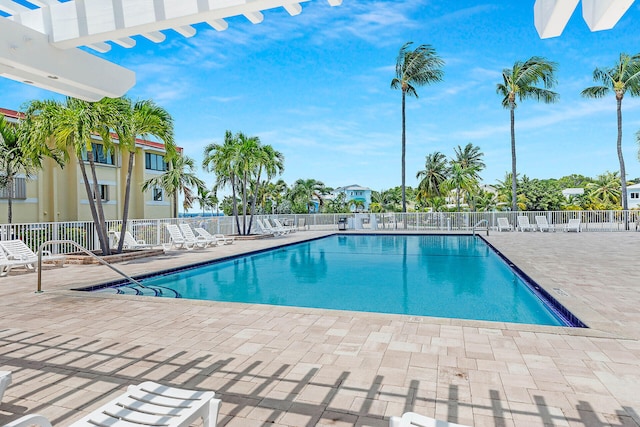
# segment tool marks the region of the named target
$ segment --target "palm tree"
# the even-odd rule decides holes
[[[623,193],[621,192],[620,179],[618,172],[610,172],[608,171],[596,178],[595,182],[587,184],[587,199],[589,200],[591,208],[596,209],[619,209]]]
[[[204,150],[204,158],[202,162],[202,167],[208,172],[213,172],[216,176],[216,180],[214,190],[230,186],[232,191],[232,214],[235,219],[237,232],[240,233],[240,227],[237,202],[238,176],[237,169],[238,145],[237,140],[230,130],[226,130],[223,144],[208,144]]]
[[[322,210],[324,202],[324,195],[328,193],[326,187],[323,182],[313,179],[298,179],[293,185],[290,194],[291,201],[295,204],[297,203],[304,204],[307,209],[307,213],[310,213],[314,198],[318,200],[319,206],[319,210]]]
[[[348,203],[349,207],[353,206],[355,212],[360,212],[364,210],[364,207],[365,205],[363,200],[356,199],[352,199],[348,201]]]
[[[193,203],[196,199],[196,195],[205,184],[195,173],[195,163],[193,159],[183,155],[176,155],[170,159],[170,169],[161,174],[143,182],[142,191],[147,191],[154,186],[160,187],[173,197],[173,217],[178,218],[178,200],[179,194],[183,194],[183,208],[186,210],[192,207]],[[194,194],[193,187],[197,188]]]
[[[459,161],[451,161],[448,172],[448,177],[444,183],[447,188],[456,190],[456,205],[457,211],[460,211],[461,191],[464,190],[468,192],[472,191],[478,184],[476,177],[478,167],[464,167]]]
[[[281,173],[284,167],[284,156],[269,145],[261,145],[259,137],[248,137],[240,131],[234,135],[227,130],[223,144],[209,144],[205,149],[204,153],[203,168],[208,171],[216,174],[216,189],[227,186],[231,186],[233,195],[233,213],[236,218],[236,226],[239,234],[250,234],[255,208],[260,190],[262,175],[266,174],[267,179],[273,178],[277,174]],[[239,190],[243,209],[243,224],[240,226],[236,194]],[[246,214],[250,212],[250,218],[247,225]],[[250,197],[251,211],[247,212]]]
[[[498,205],[507,206],[513,207],[513,203],[512,196],[513,198],[512,187],[513,189],[512,179],[513,175],[510,173],[506,173],[504,180],[498,180],[495,186],[497,194],[498,200]],[[518,210],[522,210],[526,209],[527,198],[522,194],[516,196],[515,202]]]
[[[15,182],[16,176],[20,173],[24,173],[27,179],[39,169],[42,167],[42,157],[48,154],[50,156],[61,164],[61,160],[55,153],[48,150],[41,146],[35,148],[44,148],[45,150],[40,149],[36,152],[29,149],[24,140],[28,133],[27,122],[23,121],[13,124],[6,121],[4,116],[0,114],[0,188],[5,189],[6,193],[8,211],[7,214],[8,223],[12,223],[12,201],[15,196]]]
[[[167,155],[164,159],[169,159],[176,154],[173,133],[173,120],[170,114],[163,108],[158,106],[151,100],[140,101],[133,103],[128,99],[122,98],[113,101],[119,103],[118,107],[122,115],[121,123],[116,128],[122,153],[129,152],[124,198],[123,203],[122,224],[117,252],[122,252],[125,236],[129,210],[131,181],[134,160],[136,149],[136,137],[147,139],[151,136],[158,138],[163,142]]]
[[[558,94],[550,90],[555,84],[555,79],[554,75],[558,65],[543,58],[535,56],[524,62],[517,61],[511,69],[504,69],[502,73],[503,82],[497,84],[496,92],[503,97],[502,106],[510,111],[512,167],[512,176],[517,176],[516,163],[515,118],[516,99],[523,101],[527,99],[533,99],[547,103],[554,103],[558,98]],[[517,202],[517,180],[512,180],[511,208],[514,212],[518,209]],[[542,83],[543,87],[537,87],[538,83]]]
[[[218,199],[215,191],[211,191],[203,187],[198,187],[198,194],[197,199],[204,216],[207,209],[213,210],[213,209],[218,203]]]
[[[402,212],[406,212],[405,167],[406,145],[406,96],[414,96],[418,98],[416,87],[430,84],[442,81],[444,61],[437,55],[436,51],[432,46],[424,44],[419,46],[414,50],[410,50],[411,42],[407,42],[400,49],[396,62],[396,77],[391,80],[391,89],[400,89],[402,93],[402,155],[401,160],[402,166]]]
[[[460,145],[454,148],[455,156],[455,161],[460,164],[462,168],[473,172],[472,177],[477,180],[480,180],[479,172],[480,172],[485,168],[485,164],[482,158],[485,154],[480,151],[480,147],[476,146],[469,142],[463,149]]]
[[[32,101],[28,107],[26,114],[30,130],[28,140],[31,147],[46,146],[49,139],[53,137],[57,148],[66,153],[66,161],[69,157],[68,150],[75,152],[80,168],[95,229],[103,256],[111,254],[106,228],[106,224],[96,171],[92,138],[97,133],[102,139],[103,148],[107,151],[112,149],[112,143],[110,129],[115,129],[120,122],[121,116],[117,104],[106,98],[101,101],[92,103],[68,97],[63,102],[50,100],[42,101]],[[90,167],[91,182],[88,177],[83,156],[84,152]]]
[[[442,195],[442,184],[447,180],[447,163],[446,156],[440,152],[437,151],[426,156],[425,165],[425,169],[420,171],[416,174],[416,178],[421,180],[418,185],[417,200],[418,202]]]
[[[251,216],[247,233],[250,235],[253,217],[255,213],[256,200],[260,187],[260,181],[264,170],[267,180],[271,179],[283,172],[284,168],[284,157],[282,153],[276,150],[270,145],[260,145],[254,154],[256,158],[255,161],[257,168],[254,179],[255,179],[253,193],[253,197],[251,209]]]
[[[583,97],[592,98],[599,98],[603,97],[611,92],[615,94],[617,109],[617,151],[620,168],[620,179],[622,194],[622,209],[626,211],[628,208],[627,195],[626,173],[622,149],[622,100],[627,92],[632,96],[640,96],[640,54],[633,56],[621,53],[618,61],[613,67],[604,69],[600,68],[596,68],[593,73],[593,78],[595,82],[600,82],[601,86],[595,86],[584,89],[581,93]],[[625,221],[627,229],[629,222]]]

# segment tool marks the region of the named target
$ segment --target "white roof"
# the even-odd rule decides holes
[[[351,185],[343,187],[336,188],[335,192],[336,191],[349,191],[347,190],[354,191],[365,191],[369,190],[370,191],[371,189],[367,187],[363,187],[359,185],[355,184],[353,185]]]
[[[26,7],[24,1],[0,0],[0,10],[10,16],[0,19],[0,76],[12,79],[85,100],[96,101],[104,97],[118,97],[124,95],[135,83],[135,73],[77,48],[82,45],[99,52],[109,51],[112,43],[128,48],[134,47],[136,43],[132,36],[139,35],[157,43],[164,41],[166,36],[160,31],[171,29],[186,37],[194,36],[196,31],[191,24],[206,23],[218,31],[224,31],[228,26],[225,18],[242,15],[254,25],[263,21],[263,10],[282,7],[292,16],[300,13],[303,7],[299,4],[310,0],[73,0],[63,2],[56,0],[28,0],[35,8]],[[333,7],[341,4],[342,0],[327,0]]]
[[[627,189],[640,189],[640,183],[636,183],[638,184],[629,185],[628,184]]]
[[[562,190],[562,194],[566,196],[569,195],[573,195],[584,194],[584,188],[566,188]]]

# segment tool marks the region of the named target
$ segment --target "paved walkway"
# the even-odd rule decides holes
[[[640,233],[494,233],[486,239],[592,328],[578,329],[269,306],[78,293],[67,289],[118,278],[104,266],[67,266],[42,272],[44,293],[35,294],[37,274],[15,272],[0,280],[0,370],[13,370],[13,381],[0,405],[0,425],[27,413],[41,413],[58,425],[67,425],[120,393],[129,384],[152,380],[175,386],[214,390],[222,400],[220,426],[387,426],[389,416],[412,410],[432,417],[477,426],[640,426],[640,275],[637,256],[640,245]],[[117,265],[130,274],[139,274],[323,235],[308,231],[277,239],[246,241],[202,251],[178,252]]]

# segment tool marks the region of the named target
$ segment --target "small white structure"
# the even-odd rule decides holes
[[[571,197],[575,196],[582,195],[584,194],[584,188],[567,188],[562,190],[562,194],[568,201]]]
[[[636,184],[627,186],[627,200],[628,208],[631,209],[636,208],[640,208],[640,183]]]

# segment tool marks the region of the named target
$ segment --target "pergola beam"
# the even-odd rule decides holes
[[[0,76],[30,84],[89,101],[96,101],[105,97],[119,97],[135,84],[135,73],[127,69],[78,49],[62,50],[50,46],[48,36],[6,19],[0,19],[0,49]]]

